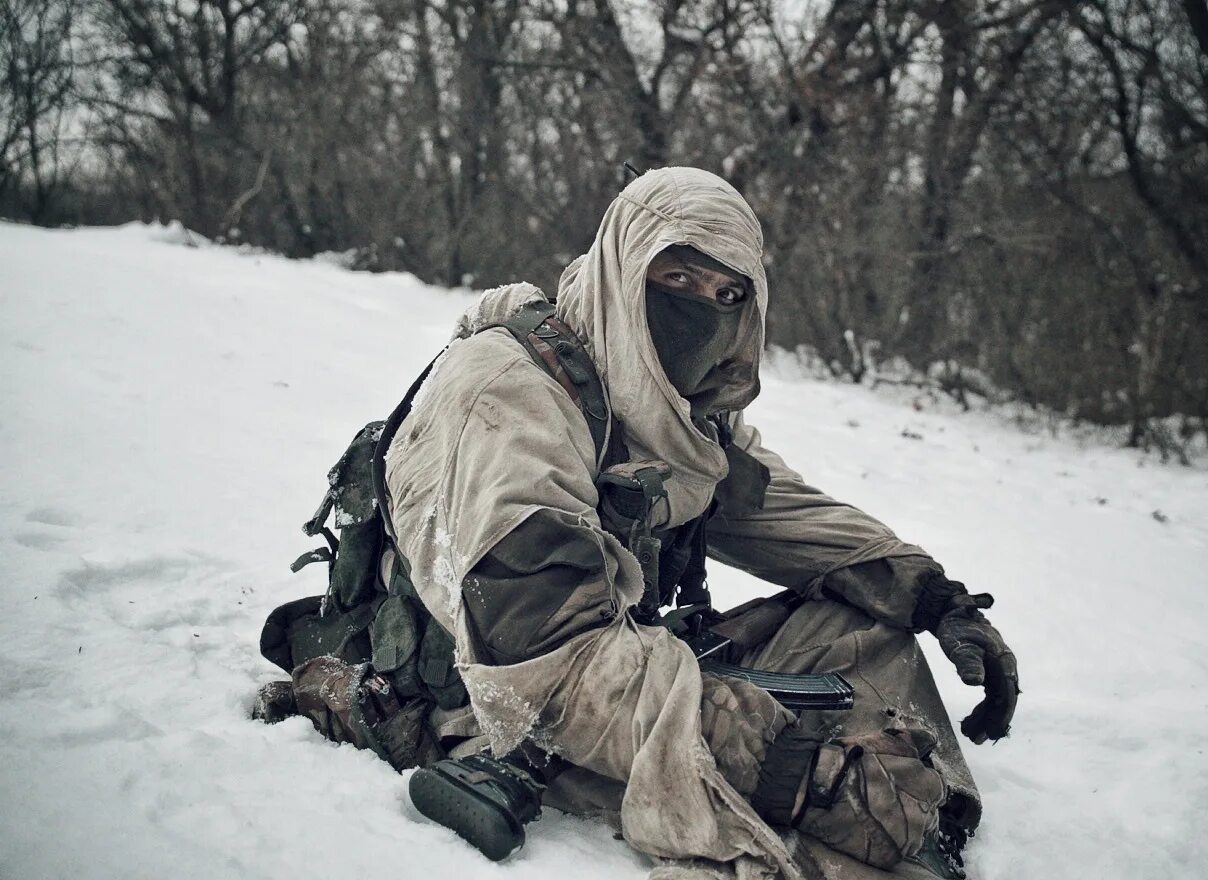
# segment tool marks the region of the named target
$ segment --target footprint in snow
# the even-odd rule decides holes
[[[96,593],[127,582],[154,580],[160,581],[166,586],[181,579],[186,572],[199,564],[199,560],[177,557],[160,557],[156,556],[113,563],[84,561],[81,566],[64,572],[60,579],[60,591],[66,594]]]
[[[61,536],[53,533],[31,532],[16,533],[13,538],[16,543],[29,548],[39,550],[49,550],[62,544],[65,539]]]
[[[26,522],[59,527],[74,527],[80,524],[80,518],[75,514],[62,508],[48,507],[39,507],[28,512],[25,517]]]

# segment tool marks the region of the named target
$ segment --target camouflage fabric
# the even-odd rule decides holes
[[[526,740],[554,751],[576,768],[569,778],[606,780],[625,839],[656,858],[709,864],[743,878],[822,876],[754,812],[741,789],[784,716],[746,710],[757,695],[724,692],[705,680],[690,650],[663,628],[637,625],[626,613],[643,595],[643,573],[637,559],[599,522],[598,452],[582,415],[565,390],[503,329],[492,329],[454,341],[428,377],[390,447],[385,467],[391,518],[417,594],[455,643],[456,657],[479,730],[497,754],[506,754]],[[703,514],[731,465],[715,436],[694,424],[690,405],[668,381],[650,340],[644,306],[646,268],[653,256],[671,244],[689,244],[753,280],[731,350],[724,358],[726,381],[715,388],[706,409],[732,412],[736,443],[768,471],[767,501],[759,511],[742,504],[726,511],[709,551],[816,599],[831,582],[869,615],[846,620],[826,602],[806,602],[822,612],[813,623],[796,613],[769,642],[765,669],[809,659],[825,666],[828,646],[835,643],[835,672],[850,662],[858,703],[842,735],[874,734],[886,728],[889,710],[910,714],[909,723],[936,734],[935,771],[954,789],[975,793],[944,720],[945,716],[912,634],[892,624],[909,618],[915,599],[911,580],[875,582],[843,577],[852,567],[879,561],[913,567],[937,567],[921,548],[903,542],[878,521],[813,489],[759,442],[736,414],[756,396],[767,292],[759,224],[746,202],[725,181],[697,169],[664,169],[638,177],[609,208],[589,252],[568,267],[559,285],[556,314],[579,335],[600,372],[633,458],[664,461],[671,469],[653,526],[676,527]],[[525,521],[542,515],[567,523],[592,545],[590,595],[599,623],[536,656],[501,664],[483,647],[465,597],[479,588],[474,567]],[[470,334],[542,294],[529,285],[487,292],[459,329]],[[909,782],[864,810],[874,820],[897,794],[931,795],[926,785]],[[919,822],[889,836],[908,849]],[[833,858],[863,864],[818,842]],[[871,627],[879,638],[865,640],[858,632]],[[832,626],[821,641],[813,625]],[[889,850],[869,847],[871,858]]]
[[[427,710],[427,701],[422,698],[400,701],[387,679],[373,672],[368,664],[351,665],[332,656],[316,657],[298,667],[292,673],[293,695],[297,712],[309,718],[319,732],[332,741],[374,751],[396,769],[405,769],[439,757],[424,735],[423,717]]]
[[[382,430],[383,424],[375,421],[360,431],[327,476],[330,486],[328,498],[334,509],[334,527],[340,531],[340,548],[331,572],[329,594],[342,610],[352,609],[374,597],[376,564],[382,550],[382,533],[373,486],[371,464],[373,452]],[[318,532],[310,528],[313,519],[306,529],[311,535]],[[325,514],[317,525],[322,526]]]
[[[921,849],[924,835],[938,827],[938,808],[946,793],[941,776],[924,761],[936,743],[934,736],[920,727],[901,727],[841,737],[819,751],[819,763],[813,774],[813,784],[826,790],[835,785],[843,766],[848,766],[838,785],[834,803],[825,807],[807,807],[799,828],[835,849],[872,866],[889,869]]]

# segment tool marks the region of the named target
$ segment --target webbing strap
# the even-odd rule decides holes
[[[533,360],[563,387],[584,415],[596,452],[596,460],[602,470],[621,449],[619,425],[612,420],[605,392],[594,363],[573,331],[554,315],[554,304],[547,302],[526,304],[515,316],[491,326],[504,327],[527,350]]]
[[[633,472],[633,480],[639,485],[643,500],[641,516],[634,520],[629,537],[628,547],[638,560],[643,576],[643,594],[634,611],[635,619],[650,626],[658,621],[661,602],[659,583],[661,541],[652,535],[650,524],[651,514],[657,501],[667,496],[662,477],[656,467],[642,467]]]
[[[693,535],[691,553],[688,563],[679,578],[679,590],[676,597],[677,608],[703,606],[711,609],[711,596],[707,584],[706,560],[707,552],[707,537],[706,533],[709,511],[697,520]]]
[[[613,424],[610,432],[610,417],[603,385],[593,363],[574,333],[554,315],[554,304],[546,302],[528,304],[507,320],[481,329],[499,326],[508,330],[538,364],[564,388],[583,413],[594,443],[598,462],[613,456],[615,450],[621,450],[619,425]],[[374,493],[387,535],[401,557],[389,511],[385,476],[387,452],[400,425],[410,413],[413,399],[444,351],[428,364],[415,380],[405,396],[386,421],[372,458],[372,477]]]
[[[385,422],[381,435],[375,448],[372,460],[372,480],[374,493],[379,513],[387,535],[398,556],[403,557],[397,546],[397,537],[389,514],[388,497],[385,480],[386,456],[394,436],[402,422],[410,413],[413,399],[439,359],[444,353],[443,349],[424,369],[414,381],[404,397]]]
[[[580,397],[578,388],[559,361],[554,349],[535,331],[526,335],[522,342],[531,353],[535,352],[541,365],[565,390],[578,405]]]

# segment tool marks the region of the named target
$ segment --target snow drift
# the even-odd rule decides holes
[[[256,652],[260,624],[277,603],[324,589],[320,565],[291,577],[287,564],[311,545],[298,529],[322,495],[325,472],[361,424],[384,416],[447,336],[470,295],[427,287],[409,276],[354,274],[328,262],[301,263],[197,243],[179,229],[148,227],[53,232],[0,223],[0,561],[0,875],[9,878],[264,878],[401,876],[643,878],[649,865],[598,823],[550,814],[531,829],[529,846],[508,864],[490,864],[447,831],[422,821],[407,802],[405,779],[370,754],[327,744],[300,718],[270,728],[247,720],[251,694],[275,670]],[[992,416],[921,409],[850,387],[772,374],[749,415],[768,441],[814,485],[863,507],[936,555],[953,576],[999,597],[991,617],[1019,656],[1023,693],[1011,738],[967,751],[986,800],[986,821],[968,853],[973,876],[983,878],[1189,878],[1202,876],[1208,846],[1199,828],[1208,809],[1208,589],[1208,471],[1159,464],[1133,452],[1021,433]],[[929,643],[936,676],[957,720],[978,700]],[[712,578],[720,603],[733,604],[768,586],[719,567]]]

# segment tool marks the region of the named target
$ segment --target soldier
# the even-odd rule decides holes
[[[744,199],[722,179],[698,169],[668,168],[640,175],[609,206],[590,250],[564,270],[554,302],[529,284],[487,291],[385,441],[385,503],[398,549],[386,566],[402,572],[441,632],[449,634],[468,701],[431,708],[425,726],[433,748],[415,758],[552,754],[543,802],[576,812],[612,814],[631,844],[650,855],[745,876],[959,877],[959,850],[980,819],[979,796],[915,636],[933,632],[965,683],[985,687],[986,698],[961,727],[974,743],[1006,736],[1018,691],[1014,657],[981,612],[990,597],[972,596],[920,547],[905,543],[875,519],[814,489],[764,445],[742,411],[757,395],[767,297],[760,225]],[[839,672],[855,686],[854,709],[843,713],[791,713],[751,682],[703,671],[675,628],[723,632],[729,660],[758,669],[790,673]],[[708,609],[702,569],[705,554],[786,588],[787,593],[722,615]],[[537,781],[531,761],[513,773],[494,761],[473,774],[479,793],[521,822],[534,812],[524,805]],[[317,695],[339,671],[327,658],[293,676],[312,718],[332,716]],[[464,790],[466,775],[446,763],[420,773],[428,792]],[[391,687],[391,670],[378,668],[376,644],[369,675],[352,697]],[[394,712],[375,698],[370,723]],[[677,597],[684,613],[659,616]]]

